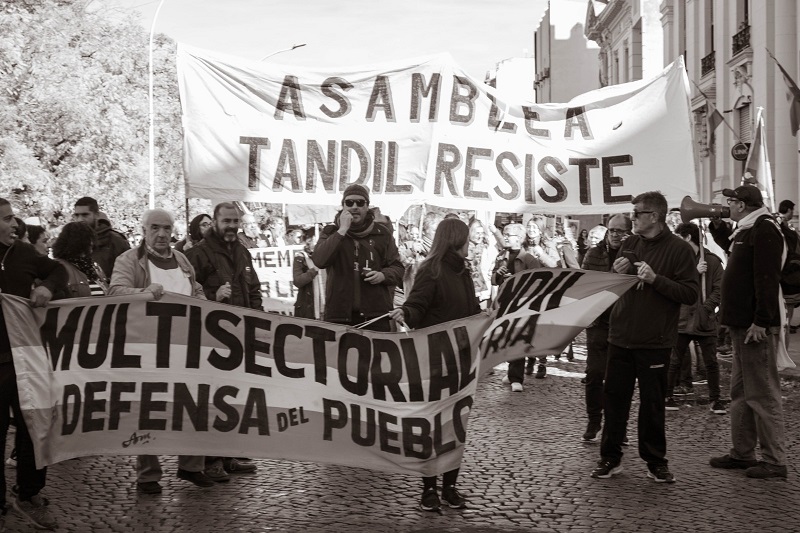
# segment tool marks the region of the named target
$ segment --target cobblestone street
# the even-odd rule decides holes
[[[712,414],[702,400],[706,387],[695,385],[699,405],[683,405],[678,412],[667,412],[668,456],[677,484],[657,484],[646,477],[646,467],[636,452],[635,402],[629,432],[631,443],[623,460],[624,473],[609,480],[592,479],[589,475],[598,458],[599,444],[584,444],[580,437],[586,427],[581,379],[585,363],[584,346],[576,344],[576,360],[552,362],[545,380],[527,378],[523,393],[512,393],[501,382],[504,371],[483,377],[479,383],[459,485],[470,501],[468,510],[444,510],[442,515],[417,510],[421,481],[417,478],[328,465],[256,459],[259,469],[256,474],[234,476],[231,482],[203,490],[175,477],[176,458],[165,459],[164,494],[152,496],[138,495],[135,486],[134,457],[91,457],[67,461],[50,467],[46,492],[62,532],[206,532],[231,531],[376,532],[602,531],[785,532],[800,530],[800,487],[796,460],[800,436],[799,381],[783,381],[789,461],[789,481],[747,479],[741,471],[718,471],[708,465],[709,456],[726,453],[729,447],[729,417]],[[6,520],[7,531],[29,531],[12,510]],[[729,369],[722,369],[723,396],[727,395]],[[14,469],[6,468],[7,481],[13,485]]]

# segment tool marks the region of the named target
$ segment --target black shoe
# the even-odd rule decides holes
[[[710,466],[715,468],[730,469],[746,469],[757,466],[759,464],[757,460],[744,460],[736,459],[727,454],[719,457],[714,457],[710,459]]]
[[[439,512],[441,507],[440,500],[436,488],[431,488],[425,490],[422,495],[419,507],[421,510],[426,511]]]
[[[536,361],[532,359],[528,359],[526,362],[525,374],[528,375],[532,375],[534,371],[535,362]]]
[[[762,461],[755,466],[746,469],[746,477],[763,479],[770,478],[778,478],[787,479],[787,467],[783,466],[773,465]]]
[[[145,494],[161,494],[162,490],[161,484],[155,481],[148,482],[141,482],[137,483],[137,488],[138,492]]]
[[[590,421],[585,432],[582,437],[583,442],[596,442],[598,439],[598,435],[601,429],[601,424],[596,422],[592,422]]]
[[[714,400],[710,408],[710,411],[715,414],[719,414],[723,415],[727,413],[725,406],[723,402],[719,400]]]
[[[656,465],[652,466],[648,466],[647,476],[653,480],[658,483],[674,483],[675,479],[673,475],[669,470],[668,465]]]
[[[184,480],[189,481],[195,485],[202,488],[206,488],[214,486],[215,482],[202,471],[196,472],[192,472],[181,469],[178,468],[177,477]]]
[[[445,486],[442,490],[442,499],[450,508],[457,509],[465,508],[467,503],[466,498],[453,486]]]
[[[546,376],[546,366],[543,364],[539,364],[538,367],[535,377],[537,379],[544,379]]]
[[[224,470],[230,474],[251,473],[256,471],[257,467],[255,464],[241,461],[235,458],[224,458],[222,459]]]
[[[581,378],[580,382],[585,385],[587,383],[587,379],[588,378],[584,377],[582,378]]]
[[[679,405],[675,400],[674,398],[670,396],[665,401],[665,410],[668,411],[678,411],[679,409]]]
[[[615,475],[621,473],[623,469],[620,463],[615,463],[608,460],[600,460],[597,467],[592,471],[591,476],[592,478],[607,479]]]

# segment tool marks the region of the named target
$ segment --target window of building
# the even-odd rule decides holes
[[[749,104],[741,107],[737,110],[739,135],[741,142],[751,142],[752,138],[752,128],[751,107]]]

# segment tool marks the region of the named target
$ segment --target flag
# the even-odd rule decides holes
[[[750,184],[756,186],[761,190],[765,205],[769,208],[771,212],[775,212],[775,205],[771,171],[766,142],[766,134],[762,107],[758,107],[756,118],[756,130],[754,140],[750,147],[749,153],[745,165],[745,172],[742,180],[742,184]]]
[[[711,101],[707,100],[707,124],[708,146],[709,150],[713,152],[714,151],[715,131],[718,126],[724,122],[724,117],[714,106]]]
[[[789,115],[791,131],[793,136],[797,135],[798,130],[800,130],[800,89],[791,77],[769,50],[766,51],[774,61],[780,70],[787,88],[786,93],[787,100],[789,103]]]

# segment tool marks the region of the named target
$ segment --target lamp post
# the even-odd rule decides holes
[[[260,59],[259,61],[263,61],[275,55],[285,52],[294,50],[298,48],[306,46],[306,43],[298,43],[300,44],[295,44],[288,48],[278,50],[269,54],[268,54]]]
[[[160,0],[151,24],[149,39],[149,80],[148,85],[149,91],[148,95],[149,103],[149,183],[150,187],[149,194],[149,209],[155,208],[155,165],[154,142],[154,116],[153,77],[153,44],[154,32],[157,19],[165,0]]]

